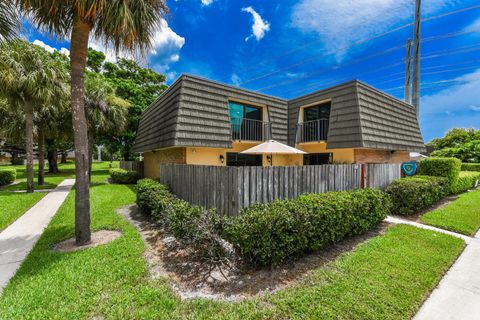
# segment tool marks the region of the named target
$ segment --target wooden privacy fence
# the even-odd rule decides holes
[[[160,168],[160,182],[167,185],[178,197],[194,204],[216,209],[221,213],[232,215],[237,215],[241,209],[256,203],[264,203],[273,201],[277,199],[292,199],[304,193],[320,193],[330,191],[350,190],[365,186],[383,188],[400,175],[400,165],[370,165],[364,166],[360,164],[305,166],[277,167],[229,167],[171,164],[162,164]],[[382,180],[382,172],[389,172],[384,175]],[[398,169],[396,174],[390,173]]]
[[[401,164],[365,164],[366,173],[365,171],[366,185],[367,187],[378,188],[383,190],[393,181],[397,179],[401,178]]]
[[[143,161],[120,161],[120,168],[127,170],[134,171],[136,171],[138,175],[139,178],[143,178],[144,174],[144,165]]]

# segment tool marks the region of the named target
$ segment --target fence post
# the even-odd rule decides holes
[[[361,164],[361,187],[362,189],[367,187],[367,183],[366,178],[367,173],[366,164]]]

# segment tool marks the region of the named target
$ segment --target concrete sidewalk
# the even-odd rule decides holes
[[[66,179],[24,214],[4,230],[0,235],[0,294],[14,275],[45,229],[67,196],[75,181],[74,179]]]
[[[414,318],[415,320],[432,319],[438,320],[449,319],[480,319],[480,230],[471,240],[461,255],[440,282],[438,286],[432,293],[422,306]]]

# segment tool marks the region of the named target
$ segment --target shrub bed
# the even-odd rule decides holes
[[[455,194],[462,193],[467,191],[473,188],[477,180],[480,180],[480,172],[470,172],[466,171],[468,172],[460,172],[459,176],[456,180],[455,179],[451,185],[450,189],[450,193]]]
[[[112,181],[112,182],[120,184],[134,184],[137,182],[138,178],[137,172],[128,170],[126,170],[119,168],[113,168],[109,171]]]
[[[385,218],[390,207],[388,198],[382,191],[370,189],[334,192],[319,194],[305,194],[293,200],[277,201],[265,204],[257,204],[243,210],[242,214],[232,223],[227,226],[226,232],[227,238],[247,263],[256,266],[265,266],[278,265],[290,257],[296,256],[322,248],[329,244],[337,242],[347,237],[365,232]]]
[[[458,178],[460,171],[462,165],[460,160],[455,158],[449,158],[431,157],[421,160],[419,163],[419,174],[422,175],[430,176],[445,177],[451,182]]]
[[[480,172],[480,163],[462,163],[461,167],[461,171],[473,171]]]
[[[231,247],[223,238],[223,230],[227,222],[225,218],[219,215],[213,209],[206,209],[200,206],[194,206],[183,200],[179,199],[172,194],[165,185],[150,179],[143,179],[138,181],[137,188],[137,197],[136,202],[141,210],[160,222],[173,234],[178,241],[192,250],[192,252],[196,257],[216,264],[225,262],[230,259],[232,252]]]
[[[0,186],[6,185],[14,182],[16,178],[16,169],[12,168],[7,168],[1,169],[0,167]]]
[[[391,213],[399,215],[411,215],[416,213],[433,205],[449,193],[450,185],[449,180],[443,177],[421,176],[415,176],[413,177],[404,178],[393,181],[387,188],[386,193],[390,195],[392,203]]]

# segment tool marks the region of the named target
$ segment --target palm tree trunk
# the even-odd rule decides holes
[[[89,180],[91,183],[91,177],[93,158],[94,139],[93,135],[89,131],[88,136],[88,142],[89,160]]]
[[[32,193],[34,190],[34,182],[33,159],[33,105],[30,101],[26,101],[25,106],[25,116],[26,124],[25,128],[26,144],[26,161],[27,183],[27,192]]]
[[[63,164],[67,163],[67,152],[62,152],[61,155],[61,163]]]
[[[75,227],[76,245],[88,244],[91,240],[90,221],[90,206],[89,183],[88,167],[89,163],[88,158],[88,147],[87,124],[84,105],[84,73],[86,62],[89,34],[91,27],[86,23],[75,17],[71,34],[70,49],[71,73],[71,91],[72,113],[72,120],[74,133],[75,153],[76,182],[75,205]]]
[[[44,185],[44,179],[45,159],[45,151],[44,153],[45,138],[43,130],[40,128],[38,135],[38,185]]]
[[[49,173],[56,174],[59,172],[58,167],[58,157],[57,150],[55,146],[55,141],[52,139],[47,139],[46,142],[47,146],[47,150],[48,170]]]

